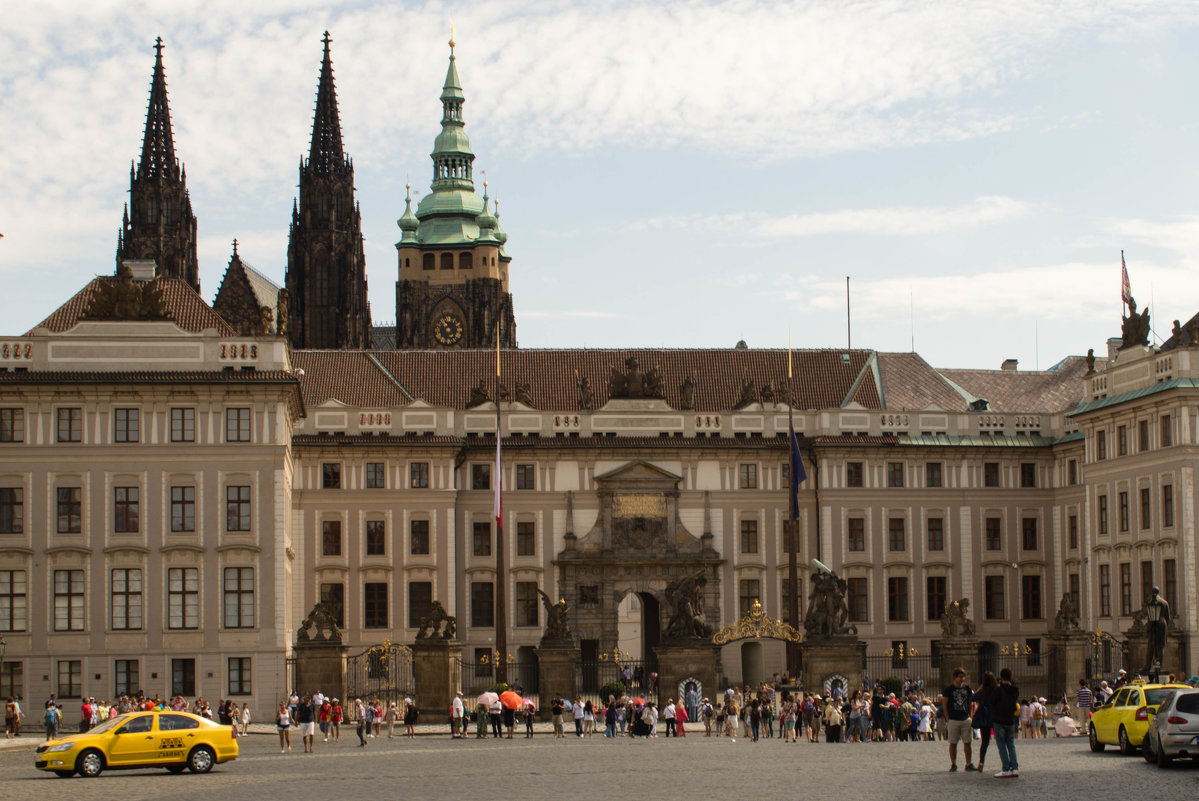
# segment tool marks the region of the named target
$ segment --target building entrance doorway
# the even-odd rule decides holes
[[[617,647],[621,654],[622,659],[642,660],[651,663],[655,661],[655,649],[660,642],[661,634],[661,616],[660,603],[654,595],[646,592],[629,592],[621,600],[617,609]]]

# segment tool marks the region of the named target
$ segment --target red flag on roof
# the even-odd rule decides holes
[[[1132,299],[1130,286],[1130,282],[1124,256],[1124,252],[1121,250],[1122,278],[1122,302],[1126,304]]]

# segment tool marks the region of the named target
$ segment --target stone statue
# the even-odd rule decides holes
[[[542,641],[560,641],[573,643],[573,636],[569,624],[568,616],[569,608],[562,597],[554,604],[547,594],[538,588],[538,592],[540,596],[547,615],[547,620]]]
[[[1060,632],[1075,631],[1080,630],[1080,616],[1078,607],[1071,593],[1065,592],[1062,597],[1059,608],[1055,618],[1054,630]]]
[[[944,637],[971,636],[975,634],[975,624],[967,617],[969,610],[970,602],[968,598],[963,598],[948,605],[941,621],[942,633]]]
[[[286,336],[288,332],[288,302],[289,296],[288,291],[284,288],[279,288],[277,295],[277,320],[276,331],[279,336]]]
[[[500,401],[511,401],[512,395],[507,385],[502,382],[498,383],[498,397]]]
[[[1147,308],[1138,313],[1135,298],[1130,296],[1127,303],[1128,314],[1122,318],[1122,340],[1121,349],[1137,346],[1147,346],[1150,328],[1149,310]]]
[[[680,407],[684,410],[694,410],[696,402],[696,383],[693,375],[689,375],[684,381],[680,387]]]
[[[742,409],[750,405],[759,401],[758,392],[748,377],[748,371],[743,376],[741,391],[739,398],[733,409]]]
[[[1094,348],[1088,349],[1086,359],[1087,371],[1087,375],[1091,375],[1095,373],[1095,361]]]
[[[1146,627],[1148,636],[1147,653],[1147,665],[1143,668],[1142,672],[1152,677],[1154,669],[1160,671],[1164,657],[1164,651],[1171,615],[1169,604],[1159,596],[1160,591],[1158,587],[1153,587],[1150,599],[1145,605],[1146,621]]]
[[[833,572],[824,570],[818,570],[812,574],[808,608],[804,620],[805,633],[809,637],[831,637],[849,634],[857,635],[857,627],[848,623],[848,608],[845,598],[848,586],[846,581]]]
[[[641,372],[637,358],[631,356],[625,360],[626,372],[621,372],[617,367],[613,367],[609,379],[609,398],[663,398],[663,391],[659,370],[656,366],[647,372]]]
[[[342,632],[338,627],[329,605],[319,601],[310,612],[297,632],[297,643],[310,643],[319,642],[342,643]]]
[[[529,407],[535,407],[531,391],[530,383],[517,381],[515,385],[515,401]]]
[[[771,381],[761,387],[760,394],[761,403],[765,404],[769,403],[772,404],[775,402],[776,394],[774,382]]]
[[[260,325],[260,333],[265,336],[270,336],[274,317],[272,309],[268,306],[263,305],[260,309],[260,315],[259,319]]]
[[[576,370],[576,380],[579,396],[579,405],[581,410],[592,410],[594,402],[594,394],[589,381],[589,378],[585,376],[580,378]]]
[[[165,320],[169,316],[162,304],[161,292],[156,280],[140,283],[135,281],[132,269],[123,263],[117,271],[116,281],[102,280],[97,283],[96,288],[83,314],[83,319],[131,321]]]
[[[707,581],[705,569],[701,568],[694,573],[672,581],[665,589],[666,598],[674,610],[664,633],[664,638],[669,640],[698,639],[711,637],[714,629],[707,624],[703,596]]]
[[[1173,322],[1172,331],[1172,335],[1177,344],[1182,344],[1182,328],[1179,320],[1175,319]]]
[[[485,378],[480,378],[478,385],[472,388],[470,398],[466,406],[468,408],[472,408],[490,402],[491,398],[488,392]]]
[[[456,631],[456,619],[448,615],[439,601],[434,600],[431,605],[429,614],[421,618],[420,627],[416,636],[416,640],[429,639],[452,639]]]

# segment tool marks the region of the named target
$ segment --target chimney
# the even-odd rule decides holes
[[[1107,340],[1108,359],[1113,362],[1115,361],[1123,343],[1122,337],[1112,337]]]
[[[144,282],[154,281],[156,269],[156,262],[153,260],[124,260],[123,265],[131,269],[135,281]]]
[[[1017,371],[1018,360],[1014,358],[1008,358],[1003,361],[1000,369],[1003,371],[1008,371],[1013,372]]]

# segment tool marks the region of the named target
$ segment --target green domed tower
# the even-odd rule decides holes
[[[509,283],[509,257],[503,247],[508,236],[499,229],[497,217],[489,211],[489,197],[477,195],[473,176],[474,156],[461,114],[464,100],[451,37],[449,64],[441,96],[443,111],[440,134],[436,137],[431,157],[434,166],[431,190],[412,212],[410,191],[406,198],[404,215],[396,222],[403,233],[398,244],[398,279],[396,287],[396,346],[400,349],[494,347],[498,336],[500,347],[516,348],[515,321]]]

